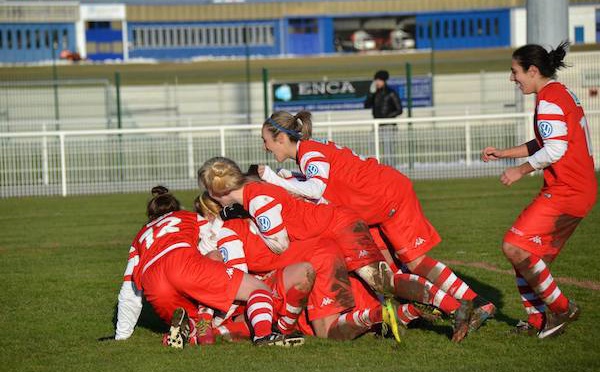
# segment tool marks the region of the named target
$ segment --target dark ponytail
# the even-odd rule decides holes
[[[541,46],[536,44],[529,44],[521,47],[514,51],[512,55],[512,58],[517,61],[524,71],[527,71],[532,65],[537,67],[541,75],[548,78],[555,78],[557,71],[568,66],[563,62],[570,44],[568,41],[563,41],[554,49],[548,52]]]
[[[147,207],[147,212],[148,220],[151,221],[161,216],[170,212],[177,211],[181,209],[179,201],[172,195],[166,187],[162,186],[156,186],[151,189],[152,199],[148,202]]]

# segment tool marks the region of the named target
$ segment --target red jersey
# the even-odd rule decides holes
[[[351,209],[370,225],[378,224],[386,220],[397,211],[404,192],[408,188],[412,189],[411,181],[404,175],[395,169],[385,165],[379,164],[375,158],[367,158],[356,154],[351,150],[328,141],[305,140],[299,142],[297,156],[299,168],[307,179],[317,179],[324,183],[323,197],[327,202],[340,206],[345,206]]]
[[[182,210],[168,213],[150,222],[141,228],[132,243],[129,253],[128,264],[124,276],[124,281],[133,281],[138,289],[142,290],[141,281],[143,273],[155,262],[168,253],[176,249],[185,248],[197,249],[200,237],[199,236],[200,227],[209,222],[198,214],[191,212]]]
[[[590,133],[584,113],[578,98],[562,84],[557,82],[550,82],[539,91],[536,100],[536,106],[534,130],[538,144],[542,147],[550,141],[567,141],[566,151],[558,160],[544,168],[544,185],[542,189],[543,195],[560,204],[563,211],[574,216],[583,217],[591,208],[596,201],[597,185],[592,154]]]
[[[293,196],[287,192],[284,188],[264,182],[251,182],[244,186],[243,200],[244,208],[248,211],[262,235],[272,238],[276,241],[278,237],[282,237],[281,243],[286,239],[290,241],[307,239],[319,236],[328,230],[335,218],[335,208],[328,205],[318,205]],[[265,240],[268,245],[270,240]]]

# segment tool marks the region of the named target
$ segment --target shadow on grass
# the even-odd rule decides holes
[[[136,327],[144,328],[156,333],[162,334],[167,332],[169,328],[167,324],[163,322],[160,318],[155,312],[151,305],[143,298],[143,307],[140,316],[136,325]],[[113,317],[112,321],[114,326],[116,327],[117,319],[117,304],[115,304],[113,313]]]

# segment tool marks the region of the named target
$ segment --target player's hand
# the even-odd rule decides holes
[[[522,178],[523,174],[520,169],[519,167],[512,167],[505,169],[503,173],[500,178],[501,183],[505,185],[505,186],[509,186],[516,182],[517,181]]]
[[[485,162],[487,162],[491,160],[497,160],[501,158],[501,154],[499,150],[494,147],[487,147],[482,150],[481,155],[481,160]]]
[[[369,91],[372,94],[376,93],[377,89],[377,86],[375,81],[373,81],[370,86]]]

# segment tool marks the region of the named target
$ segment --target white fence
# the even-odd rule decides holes
[[[0,197],[43,195],[61,195],[145,191],[160,183],[174,189],[192,189],[197,187],[196,170],[204,161],[213,156],[222,155],[235,159],[243,170],[253,163],[266,163],[278,168],[271,155],[264,151],[260,133],[260,125],[197,126],[199,119],[187,118],[187,127],[110,130],[5,133],[0,133]],[[518,145],[532,138],[532,114],[498,114],[491,115],[442,117],[315,123],[314,137],[330,139],[341,145],[352,148],[356,153],[375,157],[393,166],[414,179],[474,177],[499,175],[504,167],[515,164],[515,160],[504,160],[484,165],[479,159],[480,150],[486,146],[506,147]],[[593,138],[593,147],[597,151],[600,146],[600,111],[587,112]],[[393,122],[397,126],[381,126]],[[293,168],[293,163],[282,165]]]

